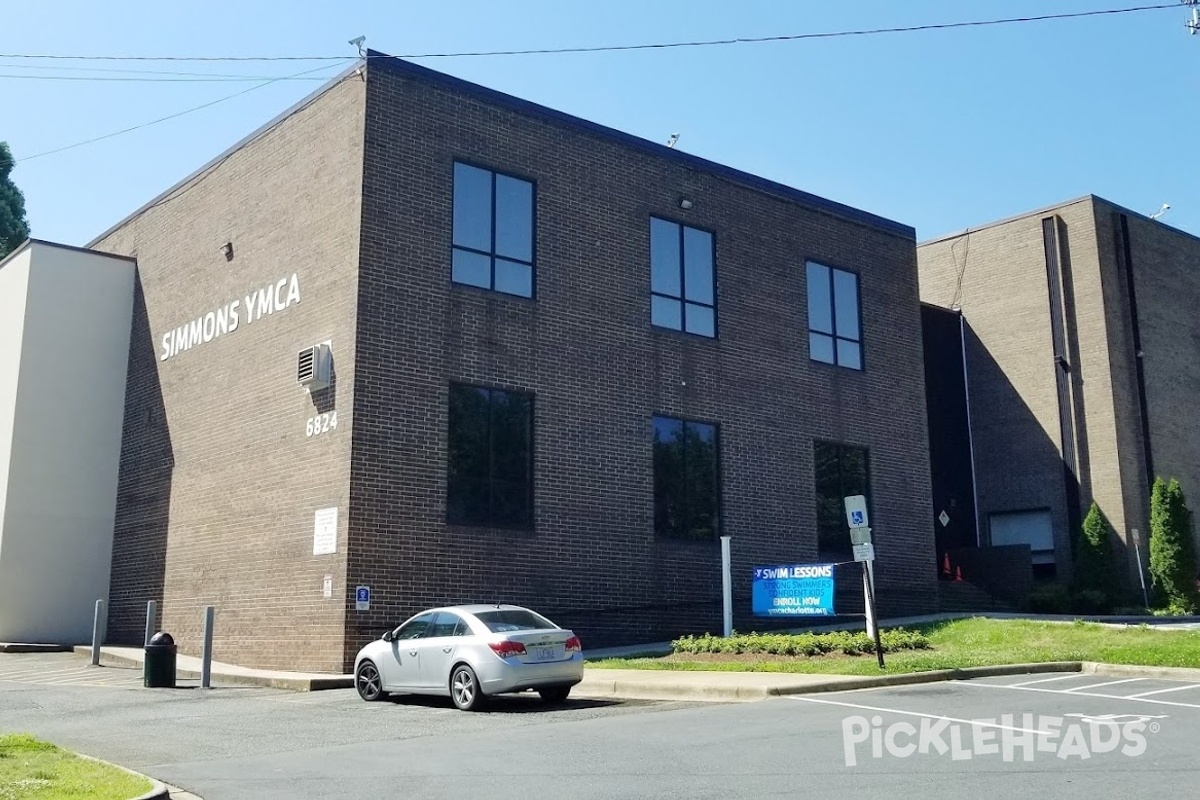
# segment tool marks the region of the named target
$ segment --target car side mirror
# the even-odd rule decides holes
[[[394,637],[393,630],[388,630],[381,637],[383,641],[387,642],[391,642]]]

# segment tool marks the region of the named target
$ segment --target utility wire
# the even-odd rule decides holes
[[[942,30],[1106,16],[1179,8],[1179,3],[1162,3],[1153,5],[984,20],[800,34],[628,45],[481,51],[400,54],[398,58],[417,59],[584,53],[714,46],[819,39]],[[226,62],[325,61],[344,60],[341,56],[77,56],[56,54],[0,54],[0,59],[42,59],[100,61],[155,61]]]
[[[17,164],[45,156],[58,153],[111,138],[174,119],[196,112],[241,96],[288,78],[296,78],[335,66],[327,64],[289,76],[270,79],[240,91],[182,111],[144,123],[68,145],[39,153],[16,160]],[[354,60],[343,57],[342,62],[348,62]]]
[[[66,81],[113,82],[190,83],[252,82],[263,81],[275,82],[280,81],[318,81],[324,79],[319,77],[287,76],[278,77],[262,76],[221,76],[213,75],[206,77],[132,77],[110,76],[74,76],[52,75],[22,75],[0,74],[0,79]],[[324,65],[319,69],[323,69],[330,65]]]

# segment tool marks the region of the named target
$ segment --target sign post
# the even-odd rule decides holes
[[[872,542],[866,498],[862,495],[844,497],[844,503],[854,556],[854,560],[863,563],[863,577],[866,632],[874,641],[879,667],[884,669],[884,662],[881,641],[876,616],[874,589],[873,562],[875,558],[874,546]]]
[[[721,536],[722,568],[723,612],[723,635],[727,638],[732,636],[733,630],[732,595],[730,536]]]
[[[1135,528],[1131,530],[1137,564],[1139,577],[1145,605],[1148,610],[1150,606],[1144,574],[1143,565],[1140,554],[1140,537],[1138,529]]]

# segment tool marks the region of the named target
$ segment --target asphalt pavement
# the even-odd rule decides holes
[[[30,732],[84,753],[122,764],[212,800],[235,798],[369,798],[392,793],[435,798],[560,796],[577,797],[752,798],[841,795],[889,798],[1006,798],[1039,795],[1100,800],[1161,795],[1186,796],[1186,787],[1200,785],[1195,743],[1200,733],[1200,683],[1073,672],[1015,676],[783,697],[744,703],[696,703],[574,698],[560,708],[545,707],[536,697],[497,698],[485,713],[458,712],[444,699],[407,697],[368,705],[351,690],[298,693],[255,687],[147,691],[126,669],[127,685],[72,684],[65,673],[57,684],[5,679],[24,656],[0,655],[0,730]]]

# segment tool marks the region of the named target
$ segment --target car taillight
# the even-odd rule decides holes
[[[565,648],[567,652],[581,652],[581,642],[578,636],[572,636],[565,642]]]
[[[500,642],[492,642],[488,645],[496,654],[502,658],[518,655],[526,655],[526,649],[522,643],[505,640]]]

